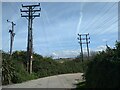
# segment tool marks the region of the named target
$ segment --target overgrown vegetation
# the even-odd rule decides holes
[[[12,78],[13,77],[15,68],[13,66],[12,60],[11,62],[8,58],[9,56],[9,54],[5,54],[3,51],[3,55],[4,59],[3,57],[2,68],[2,82],[3,84],[7,84],[11,82]]]
[[[55,75],[60,74],[72,73],[83,72],[85,77],[85,82],[82,82],[78,84],[78,88],[115,88],[119,88],[120,82],[120,43],[117,42],[114,49],[113,49],[109,47],[104,51],[98,53],[91,58],[92,59],[91,61],[87,61],[81,62],[80,61],[78,57],[76,59],[72,60],[66,60],[62,59],[61,61],[54,60],[50,57],[44,57],[38,54],[34,53],[33,56],[34,57],[33,64],[33,72],[32,74],[28,74],[28,73],[26,70],[26,55],[27,55],[25,51],[15,51],[13,54],[11,59],[9,59],[9,54],[5,52],[2,52],[3,61],[2,64],[2,83],[3,85],[13,83],[20,83],[28,80],[35,79],[43,77]]]
[[[85,74],[85,82],[81,84],[80,82],[78,86],[80,88],[84,88],[82,87],[87,88],[120,88],[120,42],[117,42],[114,49],[111,48],[107,46],[107,49],[104,51],[98,53],[95,57],[88,65],[88,67]]]
[[[71,73],[84,72],[85,68],[86,70],[86,66],[85,64],[89,63],[87,62],[81,63],[80,60],[77,59],[69,61],[63,60],[61,61],[65,61],[61,63],[61,62],[54,60],[50,57],[42,57],[41,55],[34,53],[33,56],[34,57],[33,64],[33,72],[34,73],[30,74],[26,71],[26,57],[27,53],[24,51],[16,51],[14,52],[13,53],[12,57],[9,61],[9,54],[5,52],[2,53],[3,57],[2,70],[2,84],[17,83],[21,83],[21,82],[33,79],[35,79],[43,77],[55,75],[62,74]]]
[[[13,56],[10,60],[9,55],[10,54],[3,52],[2,53],[2,59],[3,57],[2,66],[2,84],[4,85],[12,83],[20,83],[24,81],[30,80],[36,78],[33,74],[29,75],[27,71],[26,73],[24,61],[21,59],[25,58],[23,56],[24,54],[22,56],[23,58],[19,58],[21,57],[20,55],[20,57],[15,54],[18,54],[18,52],[13,53]],[[25,53],[22,51],[21,51],[21,53]]]
[[[83,72],[85,67],[85,65],[84,64],[88,62],[83,63],[74,61],[75,60],[71,61],[64,61],[64,63],[60,63],[50,58],[46,58],[42,59],[40,61],[40,59],[33,61],[33,70],[38,76],[39,77],[49,76],[54,75],[61,74],[72,73]]]

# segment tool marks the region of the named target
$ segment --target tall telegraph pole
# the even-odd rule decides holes
[[[9,30],[10,36],[10,40],[11,38],[10,43],[10,59],[12,55],[12,53],[13,43],[15,34],[14,31],[14,27],[16,24],[15,23],[8,20],[6,21],[12,24],[12,30]]]
[[[32,71],[32,67],[33,53],[33,42],[32,29],[33,19],[36,17],[40,17],[40,13],[34,14],[37,12],[41,11],[41,8],[37,9],[35,9],[35,8],[40,6],[40,2],[38,5],[22,5],[22,8],[27,8],[25,10],[19,9],[22,11],[20,12],[25,12],[26,14],[27,15],[22,15],[21,13],[21,17],[25,17],[28,21],[28,36],[27,49],[27,70],[31,75]]]
[[[91,38],[87,36],[90,34],[89,33],[87,34],[86,35],[86,42],[88,55],[88,61],[89,59],[89,48],[88,43],[89,45],[90,41],[87,41]]]
[[[79,37],[77,38],[79,41],[79,42],[81,49],[81,53],[82,63],[83,61],[83,53],[82,44],[86,44],[87,46],[88,59],[89,61],[89,48],[88,44],[90,43],[89,39],[91,38],[87,36],[89,35],[89,33],[87,34],[78,34]],[[85,40],[85,42],[81,42],[84,40]]]
[[[83,63],[83,55],[82,42],[82,38],[80,34],[78,34],[79,36],[79,38],[76,38],[80,41],[79,42],[81,49],[81,51],[80,56],[81,54],[82,61]]]

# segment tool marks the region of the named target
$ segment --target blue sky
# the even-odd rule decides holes
[[[118,40],[118,3],[112,2],[80,2],[82,3],[74,2],[62,2],[42,2],[41,5],[41,13],[40,11],[41,17],[34,18],[33,25],[33,40],[34,42],[33,47],[34,52],[38,53],[44,56],[52,56],[57,58],[60,57],[74,57],[78,55],[80,50],[80,47],[78,43],[77,37],[78,37],[77,33],[89,33],[90,39],[91,42],[89,46],[91,51],[94,51],[101,50],[105,49],[106,41],[109,46],[114,47],[115,41]],[[28,22],[26,18],[21,17],[21,14],[20,9],[22,9],[21,3],[22,4],[38,4],[33,2],[27,3],[23,2],[3,2],[2,5],[2,49],[5,51],[9,51],[9,48],[10,36],[8,32],[11,28],[11,24],[6,21],[7,19],[16,23],[15,30],[16,35],[15,38],[14,42],[13,51],[18,50],[26,50],[27,44],[27,40]],[[85,46],[84,44],[84,51],[86,51]]]

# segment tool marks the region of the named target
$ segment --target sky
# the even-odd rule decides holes
[[[26,52],[27,42],[28,25],[28,21],[26,18],[22,17],[21,18],[21,14],[20,9],[22,9],[22,5],[36,4],[40,3],[41,12],[40,13],[40,17],[36,17],[33,21],[33,51],[44,56],[52,56],[55,58],[60,58],[76,57],[80,52],[80,46],[77,39],[78,35],[77,36],[78,33],[83,34],[89,33],[90,39],[90,43],[89,45],[90,51],[98,51],[105,50],[106,46],[106,42],[110,47],[114,47],[116,39],[117,41],[118,39],[118,3],[116,2],[29,2],[31,3],[25,2],[2,2],[2,49],[7,52],[9,52],[9,48],[10,38],[9,29],[11,29],[11,23],[7,23],[7,19],[14,22],[16,25],[15,24],[15,29],[14,31],[16,35],[15,34],[14,40],[13,51],[20,50],[25,50]],[[85,53],[86,51],[86,45],[83,45],[83,49]]]

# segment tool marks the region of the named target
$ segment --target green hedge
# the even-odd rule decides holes
[[[37,73],[38,78],[39,77],[43,77],[55,75],[61,74],[72,73],[85,72],[83,71],[87,68],[86,67],[87,62],[81,63],[82,62],[77,62],[73,60],[74,61],[64,61],[64,63],[60,63],[50,58],[45,58],[43,59],[38,59],[33,61],[33,72]]]
[[[88,68],[85,74],[86,83],[85,81],[86,87],[93,88],[120,88],[120,43],[118,43],[117,42],[116,47],[115,49],[111,49],[110,47],[107,47],[106,51],[103,51],[96,55],[93,61],[92,61],[88,64]]]
[[[14,51],[11,60],[9,60],[9,54],[4,52],[3,54],[3,58],[6,63],[7,61],[7,64],[3,62],[2,64],[4,69],[3,68],[4,72],[3,70],[3,76],[5,76],[5,78],[6,79],[2,80],[2,84],[16,83],[20,83],[28,80],[35,79],[43,77],[55,75],[62,74],[73,73],[84,72],[86,68],[86,65],[88,62],[81,63],[79,60],[75,61],[77,60],[67,61],[63,60],[64,62],[65,63],[61,63],[58,61],[54,60],[50,57],[42,57],[41,55],[34,53],[33,56],[34,60],[33,61],[33,72],[34,73],[30,74],[26,71],[26,52],[24,51]],[[6,66],[8,71],[6,73]],[[12,64],[9,64],[10,63]],[[11,77],[8,77],[9,76]]]

